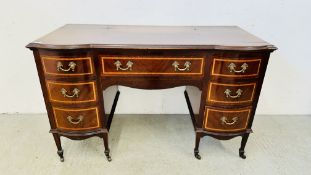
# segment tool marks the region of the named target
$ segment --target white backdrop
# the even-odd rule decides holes
[[[32,54],[25,46],[29,42],[67,23],[114,24],[157,25],[237,25],[277,46],[280,49],[272,54],[258,107],[257,114],[311,114],[311,68],[310,48],[311,36],[311,2],[307,0],[236,0],[232,1],[218,0],[130,0],[123,1],[119,0],[95,0],[91,1],[81,0],[14,0],[6,1],[2,0],[0,8],[0,59],[1,63],[0,74],[0,113],[38,113],[45,112],[45,108],[35,65]],[[130,89],[122,87],[120,99],[117,109],[117,113],[187,113],[186,105],[183,95],[183,86],[169,90],[152,92],[143,90]]]

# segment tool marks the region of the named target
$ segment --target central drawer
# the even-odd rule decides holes
[[[170,75],[203,75],[203,58],[195,58],[191,57],[187,58],[175,58],[171,57],[167,58],[145,57],[130,57],[105,56],[101,57],[102,65],[102,75],[114,75],[125,74],[130,75],[134,74],[135,75],[140,74],[153,75],[151,74],[157,75],[161,74]]]
[[[100,123],[98,111],[97,107],[89,108],[69,109],[71,108],[59,108],[53,107],[53,111],[57,129],[70,130],[86,130],[95,129],[100,127]]]

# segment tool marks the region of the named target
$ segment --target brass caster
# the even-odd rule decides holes
[[[112,161],[112,158],[109,156],[106,156],[109,163],[110,162]]]
[[[112,159],[110,155],[109,156],[110,150],[109,149],[107,150],[105,150],[105,155],[109,163],[110,161],[111,163]]]
[[[64,150],[58,150],[57,153],[59,155],[61,163],[62,162],[64,162],[63,151]]]
[[[196,159],[201,160],[201,156],[200,156],[198,151],[194,151],[194,155]]]
[[[244,150],[239,150],[239,155],[242,159],[246,159],[245,152]]]

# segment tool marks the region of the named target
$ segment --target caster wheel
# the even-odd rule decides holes
[[[199,155],[199,151],[197,150],[195,150],[194,153],[195,158],[199,160],[201,160],[201,156]]]
[[[195,154],[195,158],[199,160],[201,160],[201,156],[199,154]]]
[[[239,155],[242,159],[246,159],[245,152],[243,151],[239,151]]]

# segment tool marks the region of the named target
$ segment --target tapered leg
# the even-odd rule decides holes
[[[111,127],[112,120],[114,116],[114,114],[117,104],[120,93],[120,91],[118,90],[115,96],[111,110],[109,116],[107,123],[107,128],[108,132],[110,129],[110,125]]]
[[[201,157],[199,154],[199,147],[201,136],[201,134],[197,132],[196,131],[195,145],[194,152],[194,156],[198,159],[199,159],[200,161]]]
[[[242,159],[246,159],[245,152],[244,150],[249,136],[249,133],[247,133],[242,136],[241,146],[239,150],[239,155]]]
[[[58,150],[57,153],[59,155],[61,163],[62,162],[64,162],[63,151],[61,144],[60,136],[57,134],[53,134],[54,140],[56,144]]]
[[[112,160],[110,154],[110,150],[108,144],[108,133],[104,133],[103,136],[104,145],[105,149],[105,153],[106,157],[109,162]]]

